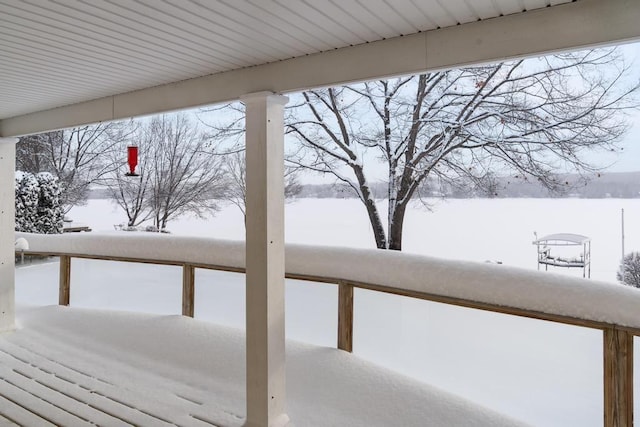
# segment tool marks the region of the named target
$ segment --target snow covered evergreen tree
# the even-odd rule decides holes
[[[15,187],[16,231],[47,234],[61,233],[63,226],[63,209],[60,201],[61,187],[57,178],[49,173],[42,173],[35,175],[25,172],[17,171],[15,177]]]
[[[37,232],[36,224],[38,215],[39,185],[36,178],[33,174],[17,171],[15,177],[15,198],[16,220],[16,231],[29,232]]]
[[[27,221],[25,219],[25,205],[22,199],[21,194],[21,190],[22,172],[16,172],[15,179],[15,231],[24,231],[27,225]]]
[[[635,287],[640,288],[640,252],[631,252],[624,257],[617,273],[617,279],[624,284]]]
[[[61,199],[62,189],[60,184],[58,178],[50,173],[45,172],[35,175],[39,185],[39,197],[38,202],[36,228],[38,233],[45,234],[57,234],[62,233],[64,212],[61,203]]]

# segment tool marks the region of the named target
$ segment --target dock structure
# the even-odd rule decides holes
[[[583,277],[590,278],[591,270],[591,239],[583,235],[568,233],[559,233],[545,236],[541,238],[534,240],[533,244],[537,246],[537,253],[538,271],[543,264],[546,272],[549,266],[567,268],[581,268],[583,272]],[[581,251],[572,254],[564,252],[560,254],[558,250],[566,249],[567,248],[576,248]]]

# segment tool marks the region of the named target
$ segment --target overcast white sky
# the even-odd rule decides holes
[[[605,159],[604,165],[609,164],[609,161],[616,162],[606,170],[614,172],[619,172],[640,171],[640,114],[636,114],[634,122],[634,126],[626,136],[621,145],[624,149],[623,153],[610,159]]]
[[[640,111],[636,111],[630,118],[632,126],[620,145],[625,149],[620,155],[612,156],[603,156],[602,166],[614,163],[608,170],[614,172],[619,172],[640,171]],[[636,79],[640,79],[640,42],[621,46],[628,61],[633,64],[633,74]],[[640,102],[640,95],[637,100]]]

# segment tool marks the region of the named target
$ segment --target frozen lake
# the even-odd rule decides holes
[[[588,235],[592,240],[592,278],[614,281],[621,255],[621,209],[625,208],[626,228],[626,251],[640,250],[640,199],[487,199],[439,200],[430,200],[430,210],[418,203],[406,212],[403,251],[447,258],[477,261],[501,261],[505,264],[528,268],[536,268],[536,251],[532,243],[535,231],[540,236],[562,232]],[[286,211],[286,242],[295,243],[356,247],[375,247],[365,210],[359,201],[352,199],[303,199],[288,203]],[[184,217],[169,223],[169,230],[175,234],[207,236],[240,240],[244,239],[243,219],[238,209],[228,205],[210,219]],[[70,214],[74,220],[88,224],[96,231],[114,231],[114,224],[123,223],[126,217],[108,200],[92,200],[88,206],[74,208]],[[380,202],[382,217],[387,202]],[[556,270],[564,275],[568,270]]]
[[[598,331],[453,307],[400,297],[357,291],[355,297],[354,353],[533,424],[545,426],[602,426],[602,339]],[[640,200],[536,199],[476,199],[466,200],[432,201],[431,211],[418,204],[408,211],[405,222],[404,251],[460,260],[484,261],[489,260],[526,268],[536,269],[536,248],[531,244],[536,230],[539,236],[561,232],[584,234],[592,238],[592,277],[613,282],[621,255],[621,208],[625,209],[626,251],[640,250]],[[75,260],[72,269],[72,305],[78,306],[176,314],[180,312],[181,271],[177,268]],[[288,204],[286,211],[286,242],[357,247],[375,247],[364,209],[357,200],[303,199]],[[333,286],[290,281],[287,286],[287,338],[335,347],[337,315],[337,290]],[[196,317],[240,328],[244,327],[244,277],[238,274],[198,271],[196,279]],[[209,219],[183,218],[170,223],[169,228],[173,233],[235,239],[244,239],[243,219],[238,209],[229,205]],[[55,304],[57,300],[57,264],[32,265],[18,270],[18,302],[24,304]],[[75,208],[70,214],[75,221],[87,223],[96,231],[111,230],[126,218],[107,200],[91,200],[88,206]],[[557,269],[554,273],[578,275],[582,272]]]

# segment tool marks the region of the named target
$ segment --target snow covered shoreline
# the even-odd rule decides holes
[[[286,271],[290,274],[338,279],[479,302],[640,329],[640,314],[636,311],[640,303],[640,290],[613,283],[564,276],[499,265],[439,259],[432,257],[388,251],[336,247],[297,245],[289,244],[286,249]],[[16,238],[23,237],[28,240],[31,251],[107,257],[122,257],[147,260],[171,261],[240,269],[244,268],[244,242],[196,237],[115,232],[67,235],[36,235],[17,232]]]

